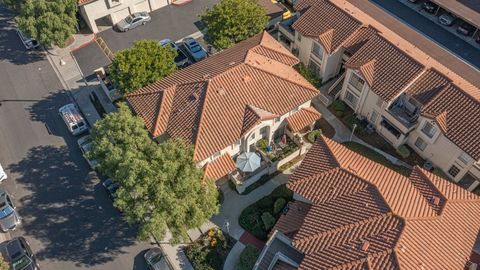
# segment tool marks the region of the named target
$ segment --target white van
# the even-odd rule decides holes
[[[21,30],[17,28],[17,34],[21,40],[24,45],[26,49],[30,50],[31,49],[37,48],[39,46],[39,42],[38,44],[37,40],[27,37]]]
[[[3,168],[2,167],[0,163],[0,182],[2,182],[2,181],[7,179],[7,175]]]
[[[69,130],[73,135],[78,135],[83,133],[87,131],[88,127],[84,119],[77,108],[76,107],[73,103],[65,105],[59,109],[59,113]]]

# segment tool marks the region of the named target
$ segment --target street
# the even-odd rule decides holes
[[[150,247],[149,243],[135,241],[135,228],[129,227],[114,208],[95,173],[91,172],[76,143],[76,138],[69,134],[57,111],[60,106],[70,102],[68,96],[47,59],[41,51],[27,52],[18,38],[13,27],[13,16],[4,8],[0,7],[0,161],[9,177],[1,187],[7,190],[13,195],[22,222],[16,230],[11,233],[11,237],[24,236],[29,242],[38,259],[41,268],[57,270],[74,269],[146,269],[143,258],[144,251]]]

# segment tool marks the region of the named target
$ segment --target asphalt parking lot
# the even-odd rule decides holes
[[[182,6],[169,5],[151,13],[152,20],[147,24],[131,30],[127,32],[119,32],[112,28],[106,30],[97,34],[97,37],[103,39],[110,50],[114,53],[120,50],[131,47],[135,41],[145,39],[161,40],[167,38],[177,42],[187,36],[193,35],[205,49],[207,44],[201,38],[201,32],[204,28],[199,20],[198,15],[202,13],[205,9],[214,5],[219,0],[203,0],[201,1],[194,1]],[[96,42],[74,51],[73,54],[84,76],[87,77],[94,72],[92,71],[109,63],[108,59]]]
[[[433,22],[418,12],[408,7],[399,1],[395,0],[388,1],[382,0],[368,0],[391,14],[400,20],[404,22],[417,31],[421,33],[447,50],[454,54],[477,69],[480,69],[480,48],[474,46],[458,37],[454,34],[445,29],[440,25]]]

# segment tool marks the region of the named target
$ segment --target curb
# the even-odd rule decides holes
[[[178,6],[182,6],[187,4],[193,1],[194,0],[175,0],[177,1],[173,1],[171,4],[171,5]]]
[[[85,42],[85,43],[80,45],[77,47],[70,50],[70,52],[73,52],[83,48],[87,46],[96,41],[97,37],[95,33],[93,33],[93,38],[89,41]]]

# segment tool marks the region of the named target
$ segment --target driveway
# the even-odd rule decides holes
[[[385,10],[408,25],[432,40],[452,53],[479,69],[480,69],[480,47],[475,47],[448,31],[441,26],[424,17],[423,15],[401,3],[400,1],[396,0],[384,1],[386,0],[369,0],[381,8]]]
[[[111,51],[114,52],[131,47],[136,40],[148,39],[161,40],[167,38],[176,41],[193,34],[198,35],[203,29],[198,17],[205,9],[213,6],[219,0],[196,0],[182,6],[171,5],[158,9],[150,14],[152,18],[150,23],[127,32],[118,32],[111,28],[97,34],[97,37],[103,39]],[[93,70],[100,67],[100,65],[108,61],[108,60],[95,42],[93,45],[85,47],[75,51],[74,55],[85,77],[90,75]]]
[[[136,230],[125,223],[117,212],[101,187],[97,175],[90,171],[76,144],[76,138],[69,134],[57,113],[59,107],[70,102],[51,66],[42,52],[28,52],[24,50],[15,32],[12,28],[13,16],[0,6],[0,80],[2,84],[0,92],[0,161],[10,178],[0,185],[12,194],[22,221],[19,227],[11,233],[12,237],[23,236],[29,241],[42,269],[62,270],[67,269],[99,269],[116,270],[147,269],[142,257],[144,251],[150,247],[150,243],[138,242],[135,237]]]

